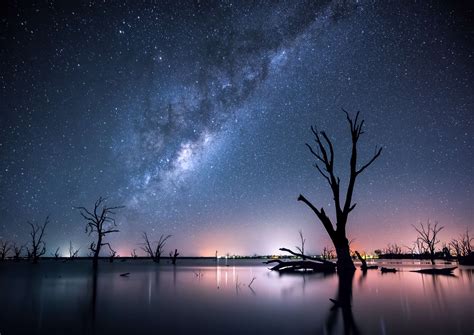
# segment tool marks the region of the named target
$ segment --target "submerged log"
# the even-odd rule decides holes
[[[264,262],[265,264],[278,263],[278,264],[269,269],[275,271],[282,273],[291,273],[314,272],[334,272],[336,268],[336,264],[329,262],[325,263],[319,262],[312,260],[285,261],[275,259]]]
[[[394,268],[391,268],[381,267],[381,272],[384,273],[394,273],[398,271]]]
[[[434,274],[448,275],[452,275],[452,271],[458,267],[451,267],[449,268],[436,268],[424,269],[409,271],[411,272],[415,272],[425,274],[431,274],[436,275]]]
[[[281,248],[278,250],[287,252],[295,256],[303,258],[302,260],[288,261],[283,261],[278,259],[274,259],[264,262],[264,264],[279,263],[276,265],[269,269],[275,271],[282,273],[294,273],[317,272],[335,272],[336,268],[336,264],[335,263],[318,258],[314,258],[303,254],[295,252],[290,249],[286,248]]]

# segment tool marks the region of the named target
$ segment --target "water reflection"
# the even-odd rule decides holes
[[[352,334],[357,335],[361,333],[355,321],[352,309],[352,288],[354,275],[355,273],[351,271],[348,272],[338,273],[338,282],[337,299],[330,299],[334,305],[330,308],[330,311],[326,320],[326,329],[328,334],[339,334],[342,332],[336,328],[340,310],[342,315],[343,334],[347,335]],[[361,285],[367,273],[364,271],[360,278],[359,283]]]
[[[26,263],[0,264],[0,300],[6,308],[0,312],[0,333],[5,334],[95,334],[144,333],[151,330],[168,334],[178,333],[217,334],[304,334],[308,333],[329,334],[364,334],[393,333],[416,334],[421,327],[424,333],[460,334],[473,332],[474,324],[471,313],[474,306],[474,271],[468,267],[455,270],[455,276],[435,276],[409,272],[414,265],[399,265],[400,272],[382,275],[378,270],[360,271],[344,275],[329,274],[279,275],[258,264],[232,262],[229,266],[219,266],[215,264],[184,262],[176,267],[139,261],[103,263],[94,271],[89,262],[76,261],[76,263],[44,262],[35,266]],[[123,272],[131,272],[129,277],[120,277]]]

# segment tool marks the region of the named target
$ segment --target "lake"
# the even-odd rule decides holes
[[[220,260],[205,259],[197,260],[178,259],[178,265],[156,264],[148,260],[133,260],[99,263],[99,270],[94,274],[90,260],[78,260],[70,262],[46,260],[34,265],[23,262],[0,262],[0,335],[19,334],[132,334],[152,333],[173,334],[448,334],[474,334],[474,267],[458,267],[453,276],[418,274],[409,270],[431,267],[424,262],[404,261],[379,263],[401,270],[396,273],[382,273],[378,270],[370,270],[364,275],[358,268],[353,276],[340,277],[336,274],[279,275],[257,260]],[[130,272],[129,276],[121,277],[124,272]],[[351,302],[350,306],[340,301]]]

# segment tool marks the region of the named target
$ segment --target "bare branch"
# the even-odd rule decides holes
[[[380,147],[376,152],[372,158],[364,165],[358,170],[356,172],[357,175],[361,174],[364,170],[372,164],[380,155],[382,151],[382,147]]]

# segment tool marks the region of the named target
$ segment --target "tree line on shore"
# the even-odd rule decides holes
[[[125,206],[107,206],[106,199],[100,196],[91,209],[84,207],[76,207],[86,224],[85,232],[94,239],[88,247],[89,251],[88,257],[92,258],[93,264],[97,265],[101,251],[107,248],[109,252],[108,259],[112,262],[118,256],[117,251],[113,249],[110,243],[105,240],[108,234],[120,232],[114,217],[117,211]],[[37,263],[41,257],[45,257],[47,249],[45,239],[46,229],[50,223],[50,218],[48,215],[42,224],[37,223],[27,222],[30,227],[30,241],[24,244],[19,244],[5,240],[0,240],[0,260],[12,259],[18,261],[21,259],[27,259],[33,263]],[[143,241],[139,246],[152,261],[158,264],[162,257],[166,243],[173,235],[161,235],[157,242],[152,242],[146,232],[143,232],[142,237]],[[74,259],[78,257],[80,248],[74,248],[72,241],[69,241],[69,259]],[[168,254],[174,266],[180,253],[175,249]],[[54,252],[51,252],[51,257],[57,259],[61,258],[59,246]],[[138,257],[135,249],[133,249],[130,256],[134,258]]]

